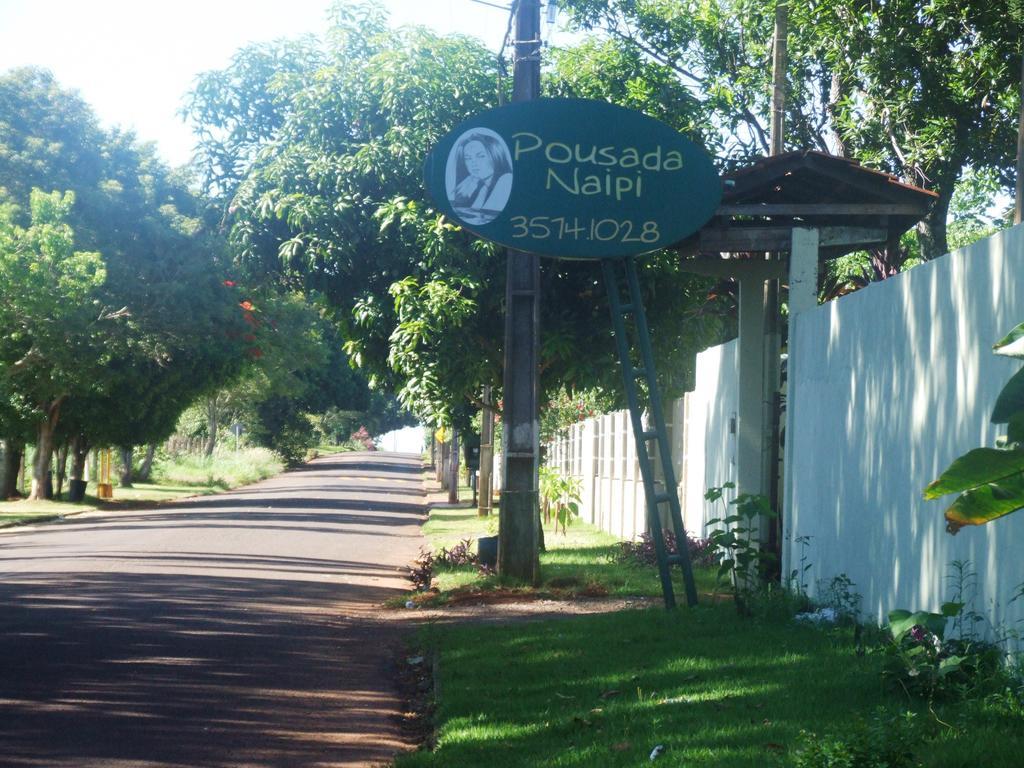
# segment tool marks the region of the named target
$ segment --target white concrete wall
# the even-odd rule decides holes
[[[796,536],[810,536],[811,582],[844,573],[856,582],[865,613],[881,621],[894,608],[936,610],[949,595],[947,576],[951,561],[969,559],[978,573],[979,594],[975,607],[1000,627],[1023,629],[1024,599],[1009,605],[1015,589],[1024,581],[1024,512],[951,536],[944,531],[943,511],[951,499],[923,502],[921,490],[957,457],[973,447],[993,445],[998,430],[988,421],[998,392],[1021,363],[993,355],[990,346],[1024,318],[1024,229],[1020,226],[790,319],[791,370],[785,529],[791,559],[800,555],[791,543]]]
[[[723,516],[724,509],[705,502],[704,495],[708,488],[736,481],[737,421],[739,392],[738,381],[738,342],[734,340],[697,354],[694,391],[685,394],[686,429],[682,439],[685,469],[680,474],[680,497],[686,530],[693,536],[706,537],[706,520]]]
[[[692,536],[705,536],[705,520],[722,514],[722,508],[714,509],[703,500],[707,487],[735,479],[736,431],[730,432],[730,420],[734,421],[737,409],[737,345],[734,341],[698,354],[695,391],[667,404],[665,416],[668,423],[674,465],[686,529]],[[624,410],[582,421],[547,446],[547,464],[579,478],[582,484],[581,518],[623,539],[635,539],[646,530],[646,501],[629,413]]]
[[[563,435],[548,444],[546,463],[564,473],[581,479],[581,518],[625,540],[637,538],[645,529],[645,498],[628,411],[619,411],[583,421],[573,426]]]

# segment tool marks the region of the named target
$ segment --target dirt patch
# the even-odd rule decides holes
[[[398,650],[394,661],[396,686],[403,703],[401,720],[399,726],[407,743],[417,749],[432,749],[436,742],[434,715],[437,697],[436,685],[437,667],[437,655],[425,653],[404,646]]]
[[[386,610],[379,612],[380,621],[411,625],[421,624],[484,623],[515,623],[649,608],[661,604],[660,599],[647,597],[584,597],[569,599],[536,596],[532,598],[521,594],[497,596],[493,599],[469,601],[437,607]]]

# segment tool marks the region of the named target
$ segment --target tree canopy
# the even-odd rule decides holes
[[[1001,5],[977,0],[939,0],[925,4],[917,0],[821,0],[790,4],[785,145],[789,149],[819,149],[855,159],[937,192],[939,199],[919,229],[920,251],[925,259],[947,252],[946,217],[956,184],[966,169],[996,173],[1007,187],[1012,179],[1020,85],[1020,25]],[[651,65],[665,68],[691,88],[703,114],[723,133],[722,150],[733,162],[745,162],[755,155],[767,154],[772,42],[775,4],[759,0],[567,0],[562,5],[578,28],[604,30],[611,38],[639,52]]]
[[[162,166],[149,146],[138,143],[132,134],[99,129],[92,111],[73,93],[60,88],[49,73],[28,68],[0,77],[0,254],[3,321],[0,325],[0,391],[4,391],[2,437],[23,440],[30,424],[37,443],[32,495],[41,495],[55,437],[85,437],[89,442],[134,444],[160,439],[172,429],[178,413],[195,395],[235,374],[244,357],[241,313],[223,280],[225,244],[212,231],[208,208],[188,189],[188,179]]]
[[[235,254],[251,274],[323,294],[351,355],[377,388],[396,390],[403,403],[429,423],[466,423],[481,383],[499,384],[505,263],[502,251],[467,234],[432,208],[422,188],[422,164],[432,144],[461,121],[499,102],[499,65],[494,55],[469,37],[439,36],[419,28],[388,29],[384,15],[366,6],[339,5],[325,42],[318,49],[301,40],[291,69],[279,77],[265,65],[292,43],[250,47],[238,53],[228,71],[204,74],[192,95],[189,112],[195,123],[208,184],[226,193],[225,208]],[[608,385],[618,376],[607,309],[594,265],[547,262],[543,265],[542,387]],[[689,366],[685,361],[719,329],[717,315],[707,307],[707,284],[680,274],[672,258],[655,256],[644,264],[644,288],[652,297],[651,327],[676,391]],[[694,128],[687,101],[666,107],[663,96],[682,92],[670,82],[646,84],[649,66],[629,50],[608,52],[595,46],[556,66],[545,84],[551,93],[595,95],[603,88],[599,57],[614,55],[627,88],[606,90],[605,95],[663,115],[676,126]],[[268,110],[257,132],[246,127],[254,103]],[[218,170],[249,163],[243,174]]]

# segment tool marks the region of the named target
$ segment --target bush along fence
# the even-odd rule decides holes
[[[1020,565],[1019,542],[1024,541],[1024,514],[1012,515],[982,527],[970,526],[954,537],[946,533],[945,502],[924,500],[922,492],[956,457],[977,446],[995,446],[1000,431],[989,419],[999,393],[1018,366],[1010,359],[991,354],[991,346],[1024,319],[1024,227],[1018,226],[867,288],[790,318],[789,355],[798,362],[789,381],[782,518],[784,575],[801,569],[801,558],[812,566],[800,576],[811,595],[840,574],[858,584],[862,616],[884,624],[894,609],[941,613],[948,596],[946,572],[952,562],[971,562],[978,573],[977,612],[990,634],[1024,632],[1024,568]],[[704,538],[716,513],[705,496],[707,489],[736,481],[737,358],[735,341],[699,354],[695,389],[667,408],[684,521],[689,534]],[[581,481],[581,517],[626,540],[637,540],[645,531],[643,494],[626,411],[581,421],[547,445],[547,464]]]

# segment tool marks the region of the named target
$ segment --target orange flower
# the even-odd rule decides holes
[[[252,302],[248,300],[240,302],[239,306],[245,310],[250,311],[254,309]]]

